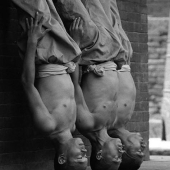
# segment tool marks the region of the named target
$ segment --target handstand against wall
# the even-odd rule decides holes
[[[56,152],[54,163],[55,170],[85,170],[87,166],[87,162],[86,151],[83,141],[79,138],[73,138],[72,133],[75,129],[76,113],[76,105],[74,97],[74,88],[70,76],[67,72],[58,74],[57,73],[36,79],[35,78],[36,69],[37,65],[35,67],[35,58],[36,54],[37,46],[41,39],[51,30],[47,29],[43,32],[42,30],[45,20],[43,16],[36,13],[35,19],[27,19],[27,34],[28,32],[27,46],[23,64],[22,81],[23,86],[27,97],[29,106],[33,115],[33,119],[38,128],[51,139],[54,145]],[[53,67],[65,69],[68,68],[61,65],[53,64]],[[51,65],[48,63],[42,66]]]
[[[99,113],[110,119],[106,127],[111,137],[119,137],[125,146],[126,153],[123,156],[122,164],[119,169],[130,169],[135,170],[139,168],[143,160],[144,154],[145,144],[140,134],[136,133],[131,133],[125,129],[126,123],[130,120],[133,113],[135,103],[136,91],[133,79],[130,73],[130,58],[132,55],[132,50],[130,42],[122,27],[120,18],[116,2],[116,0],[99,0],[101,1],[89,0],[74,1],[66,0],[68,1],[57,0],[56,4],[56,8],[58,7],[61,9],[60,14],[65,23],[69,23],[69,21],[74,19],[77,26],[76,30],[81,31],[83,34],[80,41],[80,47],[82,50],[82,59],[80,64],[83,65],[83,70],[84,74],[82,76],[81,85],[87,106],[92,113]],[[84,47],[84,37],[89,37],[94,37],[93,41],[90,39],[86,39],[86,44],[88,40],[88,47]],[[88,23],[91,27],[91,29],[88,33]],[[74,40],[74,34],[70,33]],[[82,23],[82,27],[78,26]]]

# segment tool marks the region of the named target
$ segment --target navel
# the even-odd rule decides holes
[[[65,104],[62,105],[66,108],[68,106]]]

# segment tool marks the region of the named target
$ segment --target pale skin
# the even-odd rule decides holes
[[[129,154],[133,157],[142,158],[144,155],[145,143],[143,140],[143,139],[139,133],[132,133],[126,130],[126,126],[127,122],[129,122],[132,116],[134,110],[135,104],[136,94],[136,90],[134,82],[130,72],[118,72],[119,82],[119,88],[117,102],[118,100],[118,108],[116,118],[114,123],[112,127],[109,128],[108,132],[110,136],[116,136],[120,138],[122,142],[125,146],[125,150],[129,150],[128,153]]]
[[[120,164],[123,151],[122,149],[122,145],[119,139],[113,138],[110,137],[107,133],[107,129],[109,125],[113,123],[110,119],[110,116],[114,116],[111,114],[111,110],[117,108],[116,104],[113,105],[111,101],[106,100],[105,97],[108,99],[109,98],[114,100],[116,95],[116,92],[115,94],[108,97],[108,96],[103,95],[102,97],[102,101],[103,101],[102,105],[98,106],[93,105],[93,106],[98,108],[93,110],[92,111],[91,106],[88,105],[88,100],[85,100],[87,96],[85,92],[85,97],[79,84],[79,73],[78,66],[76,70],[72,75],[71,75],[75,90],[75,96],[77,107],[77,116],[76,125],[79,131],[85,136],[89,139],[92,145],[92,150],[95,150],[96,154],[96,155],[100,160],[102,156],[106,159],[106,155],[108,156],[110,160],[117,164],[116,167]],[[83,33],[81,30],[83,22],[80,17],[74,20],[74,21],[70,28],[71,34],[75,41],[79,44],[79,38]],[[95,82],[95,86],[92,87],[95,89],[97,89],[101,87],[97,82],[98,79],[93,75],[92,76],[92,82]],[[99,152],[102,148],[104,144],[104,143],[109,140],[111,141],[108,145],[107,150],[106,148],[103,152]],[[111,79],[106,76],[107,77],[103,77],[103,82],[108,81],[112,83],[114,83]],[[88,97],[92,97],[92,100],[96,100],[95,99],[92,94]],[[103,114],[103,110],[105,110],[106,115]],[[107,74],[112,74],[112,72],[108,72]],[[93,91],[89,91],[90,94]],[[116,72],[113,72],[113,76],[114,74]],[[114,89],[113,87],[113,91],[114,93]],[[86,104],[87,101],[87,106]],[[102,106],[102,111],[101,109]],[[113,148],[115,149],[110,149]]]
[[[131,156],[137,158],[143,158],[144,154],[145,144],[140,134],[132,133],[126,130],[125,126],[129,120],[130,120],[134,110],[136,94],[136,90],[134,82],[130,72],[126,72],[106,71],[105,77],[100,77],[96,76],[93,72],[88,72],[90,73],[82,75],[81,85],[84,97],[90,112],[97,113],[107,122],[105,126],[108,132],[111,137],[119,137],[125,146],[125,150],[128,151]],[[80,33],[81,31],[81,19],[77,19],[75,25],[77,25],[75,32],[75,40],[82,36],[76,33],[76,31]],[[127,63],[121,63],[123,65]]]
[[[74,97],[74,88],[69,74],[58,75],[40,78],[35,81],[35,62],[36,48],[39,40],[43,38],[50,30],[46,29],[43,33],[42,28],[45,21],[44,17],[36,13],[35,19],[31,18],[26,20],[27,30],[28,28],[27,34],[28,32],[27,48],[23,64],[22,81],[23,86],[33,118],[35,124],[39,130],[45,134],[51,139],[54,144],[55,149],[58,156],[58,163],[63,164],[68,162],[71,164],[79,164],[83,166],[83,167],[87,166],[86,150],[84,144],[80,138],[73,138],[72,133],[75,129],[76,113],[76,105]],[[66,151],[69,147],[75,148],[66,153]]]

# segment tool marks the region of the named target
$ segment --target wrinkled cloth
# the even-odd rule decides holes
[[[97,64],[89,65],[87,67],[85,71],[84,69],[84,73],[92,72],[98,76],[102,77],[103,76],[105,75],[105,71],[117,71],[117,65],[112,61],[107,61],[109,62],[104,62],[100,64],[95,65]]]
[[[18,42],[19,50],[21,57],[24,57],[25,54],[27,41],[26,28],[25,18],[35,17],[37,10],[42,17],[43,15],[46,20],[44,24],[43,25],[44,29],[51,29],[51,31],[46,34],[43,38],[38,44],[36,52],[36,56],[35,60],[36,64],[58,63],[67,63],[71,61],[76,60],[76,57],[80,55],[81,51],[77,44],[74,41],[69,35],[66,31],[62,21],[58,13],[57,12],[52,0],[12,0],[19,8],[19,22],[23,30],[21,37]]]
[[[122,72],[130,72],[131,70],[130,66],[128,65],[123,65],[120,70],[117,71]]]
[[[70,62],[68,63],[63,65],[55,64],[42,64],[36,67],[36,78],[39,78],[51,76],[64,74],[71,73],[75,71],[76,65],[74,62]]]
[[[117,0],[66,0],[68,1],[63,0],[56,0],[54,3],[68,31],[70,25],[76,17],[80,17],[83,21],[83,30],[84,34],[81,38],[80,46],[82,50],[82,56],[81,65],[89,65],[97,63],[105,62],[111,60],[115,62],[124,61],[127,63],[129,63],[132,52],[132,48],[129,40],[124,31],[122,27],[116,1]]]

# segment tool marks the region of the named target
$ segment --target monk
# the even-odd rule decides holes
[[[81,82],[84,98],[91,113],[102,113],[105,117],[110,119],[107,123],[107,129],[111,137],[119,137],[125,146],[126,153],[123,156],[122,164],[119,169],[134,169],[138,169],[143,161],[145,145],[142,136],[135,133],[131,133],[125,129],[125,125],[130,119],[134,109],[136,93],[136,90],[133,79],[130,73],[130,59],[132,55],[132,50],[130,42],[122,27],[120,18],[116,2],[116,0],[101,0],[97,1],[93,0],[84,0],[71,2],[70,0],[65,1],[57,0],[57,4],[64,12],[60,14],[63,20],[65,20],[66,26],[70,20],[75,20],[75,24],[76,26],[74,34],[70,33],[70,35],[76,40],[73,35],[76,35],[76,30],[82,33],[78,41],[79,45],[82,50],[82,59],[80,64],[83,66],[83,73]],[[89,36],[90,38],[86,38],[87,47],[84,43],[84,38]],[[88,31],[88,23],[92,28]],[[93,37],[93,41],[89,39]],[[86,10],[89,14],[85,13]]]
[[[75,129],[76,113],[76,105],[74,95],[74,87],[69,74],[67,72],[59,74],[51,74],[53,75],[46,74],[42,77],[37,78],[35,77],[36,73],[37,65],[35,65],[35,58],[36,54],[37,46],[40,41],[51,30],[43,27],[45,21],[44,17],[37,13],[36,14],[35,19],[31,18],[26,20],[27,30],[27,46],[23,64],[22,81],[23,86],[34,121],[37,128],[41,130],[45,135],[51,139],[54,145],[56,151],[54,163],[55,170],[85,170],[87,166],[87,162],[86,151],[83,141],[79,138],[73,138],[72,133]],[[65,66],[54,64],[50,64],[55,68],[59,69]],[[49,64],[43,64],[44,67]]]

